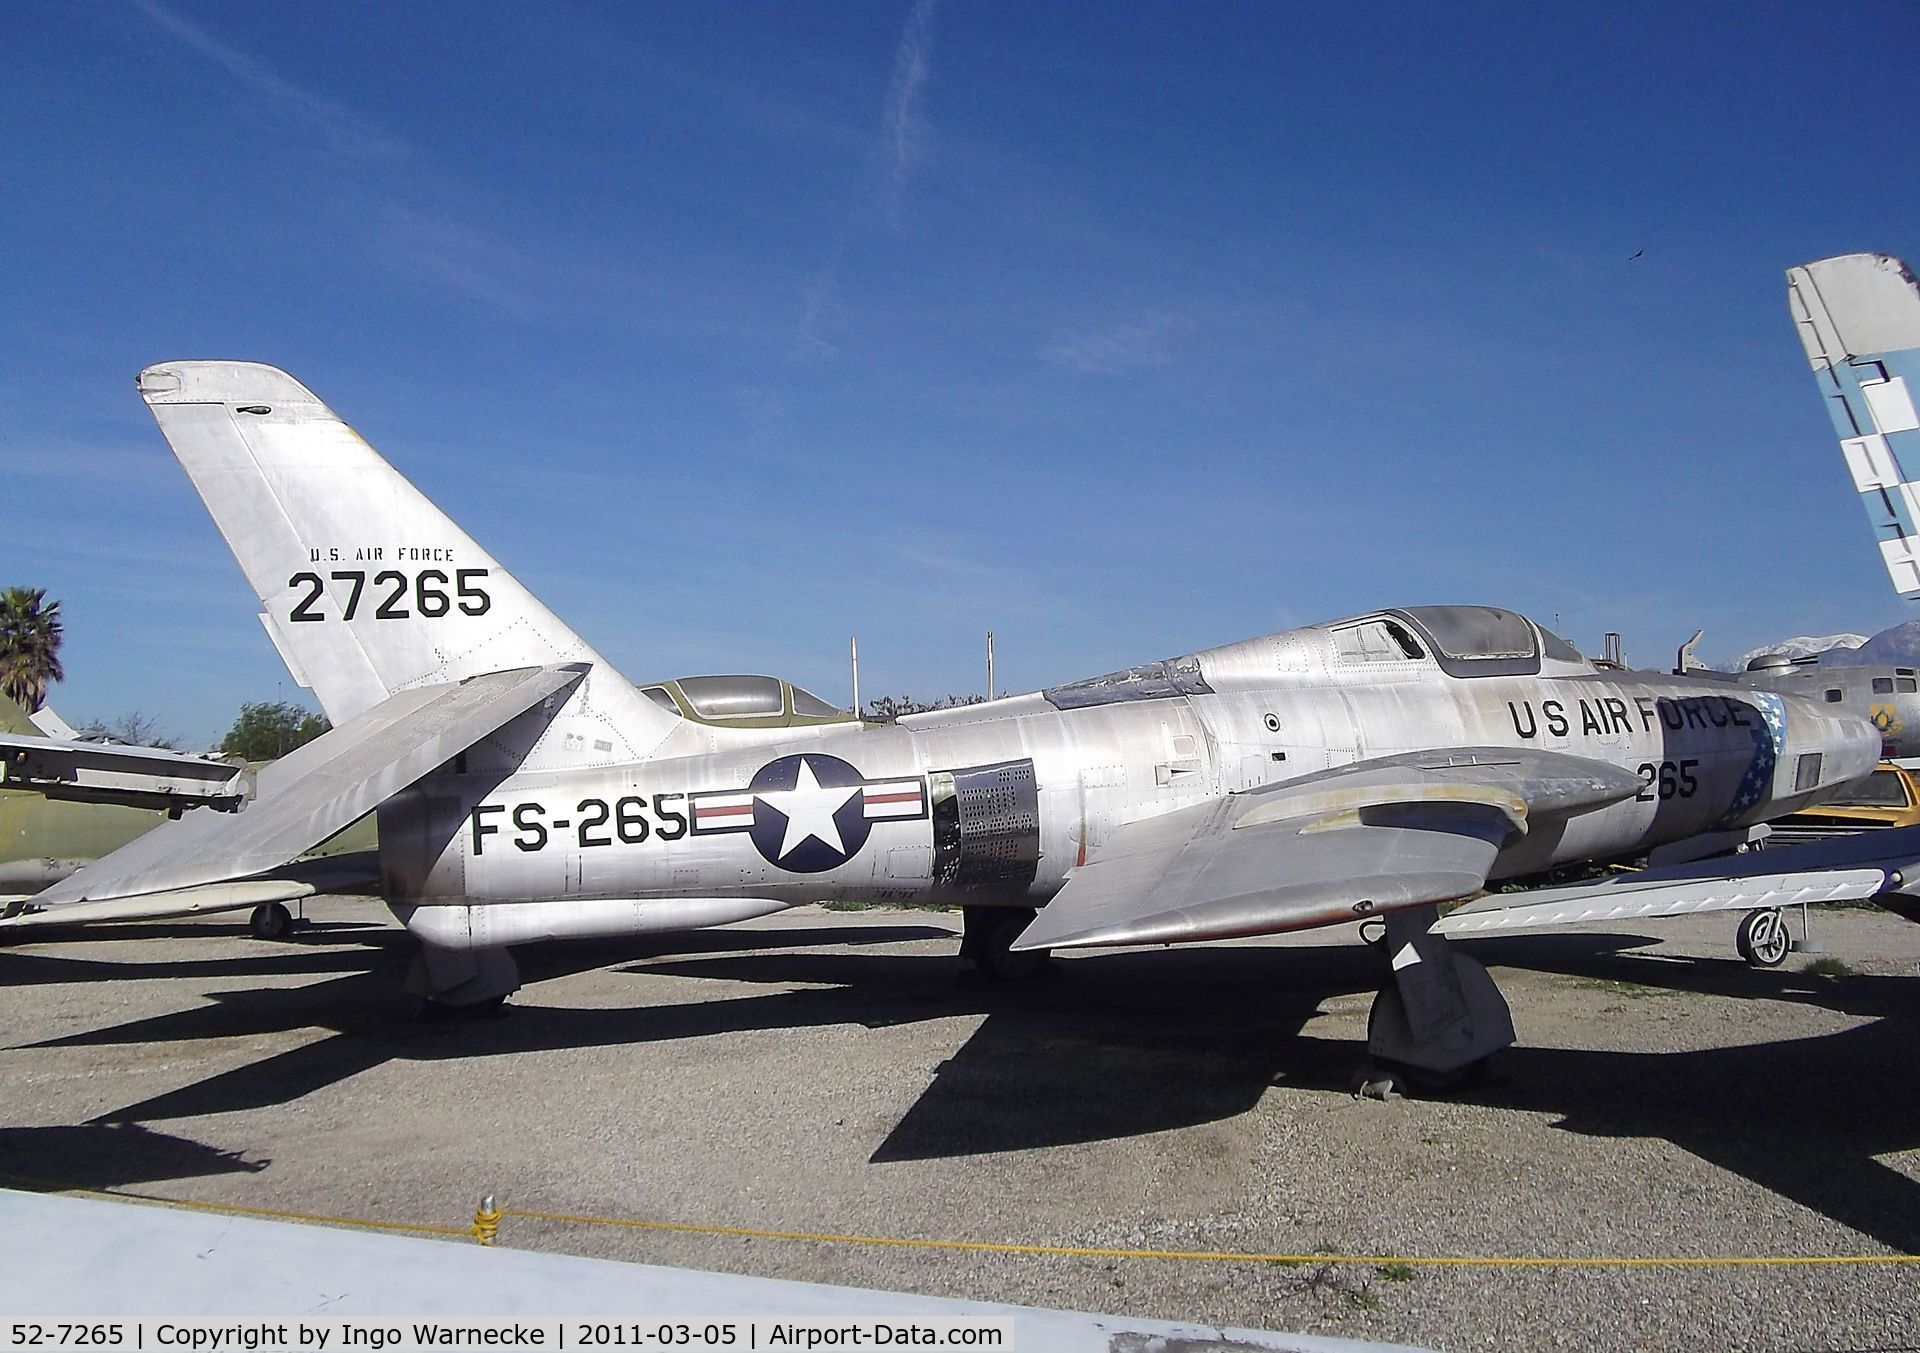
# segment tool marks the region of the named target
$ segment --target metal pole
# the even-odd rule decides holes
[[[857,636],[852,636],[850,640],[851,664],[852,706],[855,717],[861,717],[862,708],[859,678],[859,664]]]
[[[986,685],[986,694],[989,701],[995,699],[995,672],[994,635],[992,631],[988,631],[986,635],[986,662],[987,666]]]

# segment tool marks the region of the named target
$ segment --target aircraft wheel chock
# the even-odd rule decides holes
[[[285,938],[291,932],[293,921],[292,915],[282,903],[274,902],[261,904],[254,909],[249,919],[249,930],[254,937],[264,940],[277,940]]]
[[[1761,909],[1750,912],[1740,923],[1736,940],[1738,950],[1745,963],[1757,968],[1775,968],[1783,963],[1791,949],[1791,937],[1786,919],[1780,909]]]

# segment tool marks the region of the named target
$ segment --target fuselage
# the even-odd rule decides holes
[[[1827,712],[1853,714],[1871,722],[1881,737],[1881,756],[1889,759],[1920,757],[1920,679],[1914,668],[1889,666],[1842,666],[1820,663],[1779,661],[1754,664],[1734,678],[1743,685],[1793,694],[1829,708]]]
[[[1571,861],[1628,857],[1670,841],[1747,825],[1803,807],[1872,770],[1881,738],[1867,722],[1798,697],[1709,682],[1596,669],[1563,641],[1513,613],[1469,606],[1387,612],[1265,636],[1069,686],[875,725],[849,722],[802,729],[688,729],[666,753],[634,764],[510,775],[440,772],[382,809],[380,834],[387,894],[397,905],[612,901],[758,899],[777,906],[832,899],[1036,906],[1044,903],[1124,825],[1200,802],[1396,753],[1463,748],[1525,748],[1562,752],[1628,768],[1645,784],[1638,797],[1536,827],[1504,848],[1491,876],[1526,875]]]

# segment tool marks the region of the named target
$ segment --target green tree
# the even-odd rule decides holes
[[[929,703],[910,696],[880,696],[867,701],[863,717],[873,722],[891,722],[904,715],[958,707],[985,702],[985,697],[976,694],[958,695],[949,694]]]
[[[44,706],[49,685],[64,678],[64,673],[57,655],[63,635],[59,601],[46,602],[44,588],[7,587],[0,595],[0,690],[30,714]]]
[[[103,739],[135,746],[156,747],[171,750],[183,750],[178,739],[163,729],[157,720],[136,709],[110,721],[94,720],[78,730],[83,737],[91,739]]]
[[[273,760],[330,731],[331,724],[325,717],[288,702],[253,702],[244,704],[237,719],[220,744],[219,749],[223,755],[253,761]]]

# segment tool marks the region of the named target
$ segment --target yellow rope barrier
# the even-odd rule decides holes
[[[1319,1264],[1394,1265],[1441,1267],[1648,1267],[1829,1266],[1880,1264],[1920,1264],[1920,1255],[1591,1257],[1571,1256],[1421,1256],[1194,1251],[1089,1247],[1000,1242],[892,1237],[781,1230],[635,1219],[618,1219],[507,1208],[501,1215],[542,1222],[611,1226],[618,1228],[822,1243],[1043,1256],[1197,1261],[1299,1265]]]
[[[1784,1266],[1819,1267],[1920,1264],[1920,1254],[1716,1256],[1439,1256],[1162,1250],[883,1236],[773,1229],[559,1213],[496,1207],[492,1194],[483,1199],[470,1225],[463,1227],[379,1220],[170,1198],[127,1190],[62,1188],[47,1182],[0,1174],[0,1179],[78,1195],[147,1202],[197,1211],[383,1231],[473,1238],[486,1247],[493,1244],[505,1217],[548,1223],[601,1226],[636,1230],[832,1244],[1034,1256],[1304,1265],[1352,1265],[1472,1268],[1642,1268],[1665,1267],[1692,1268]]]

